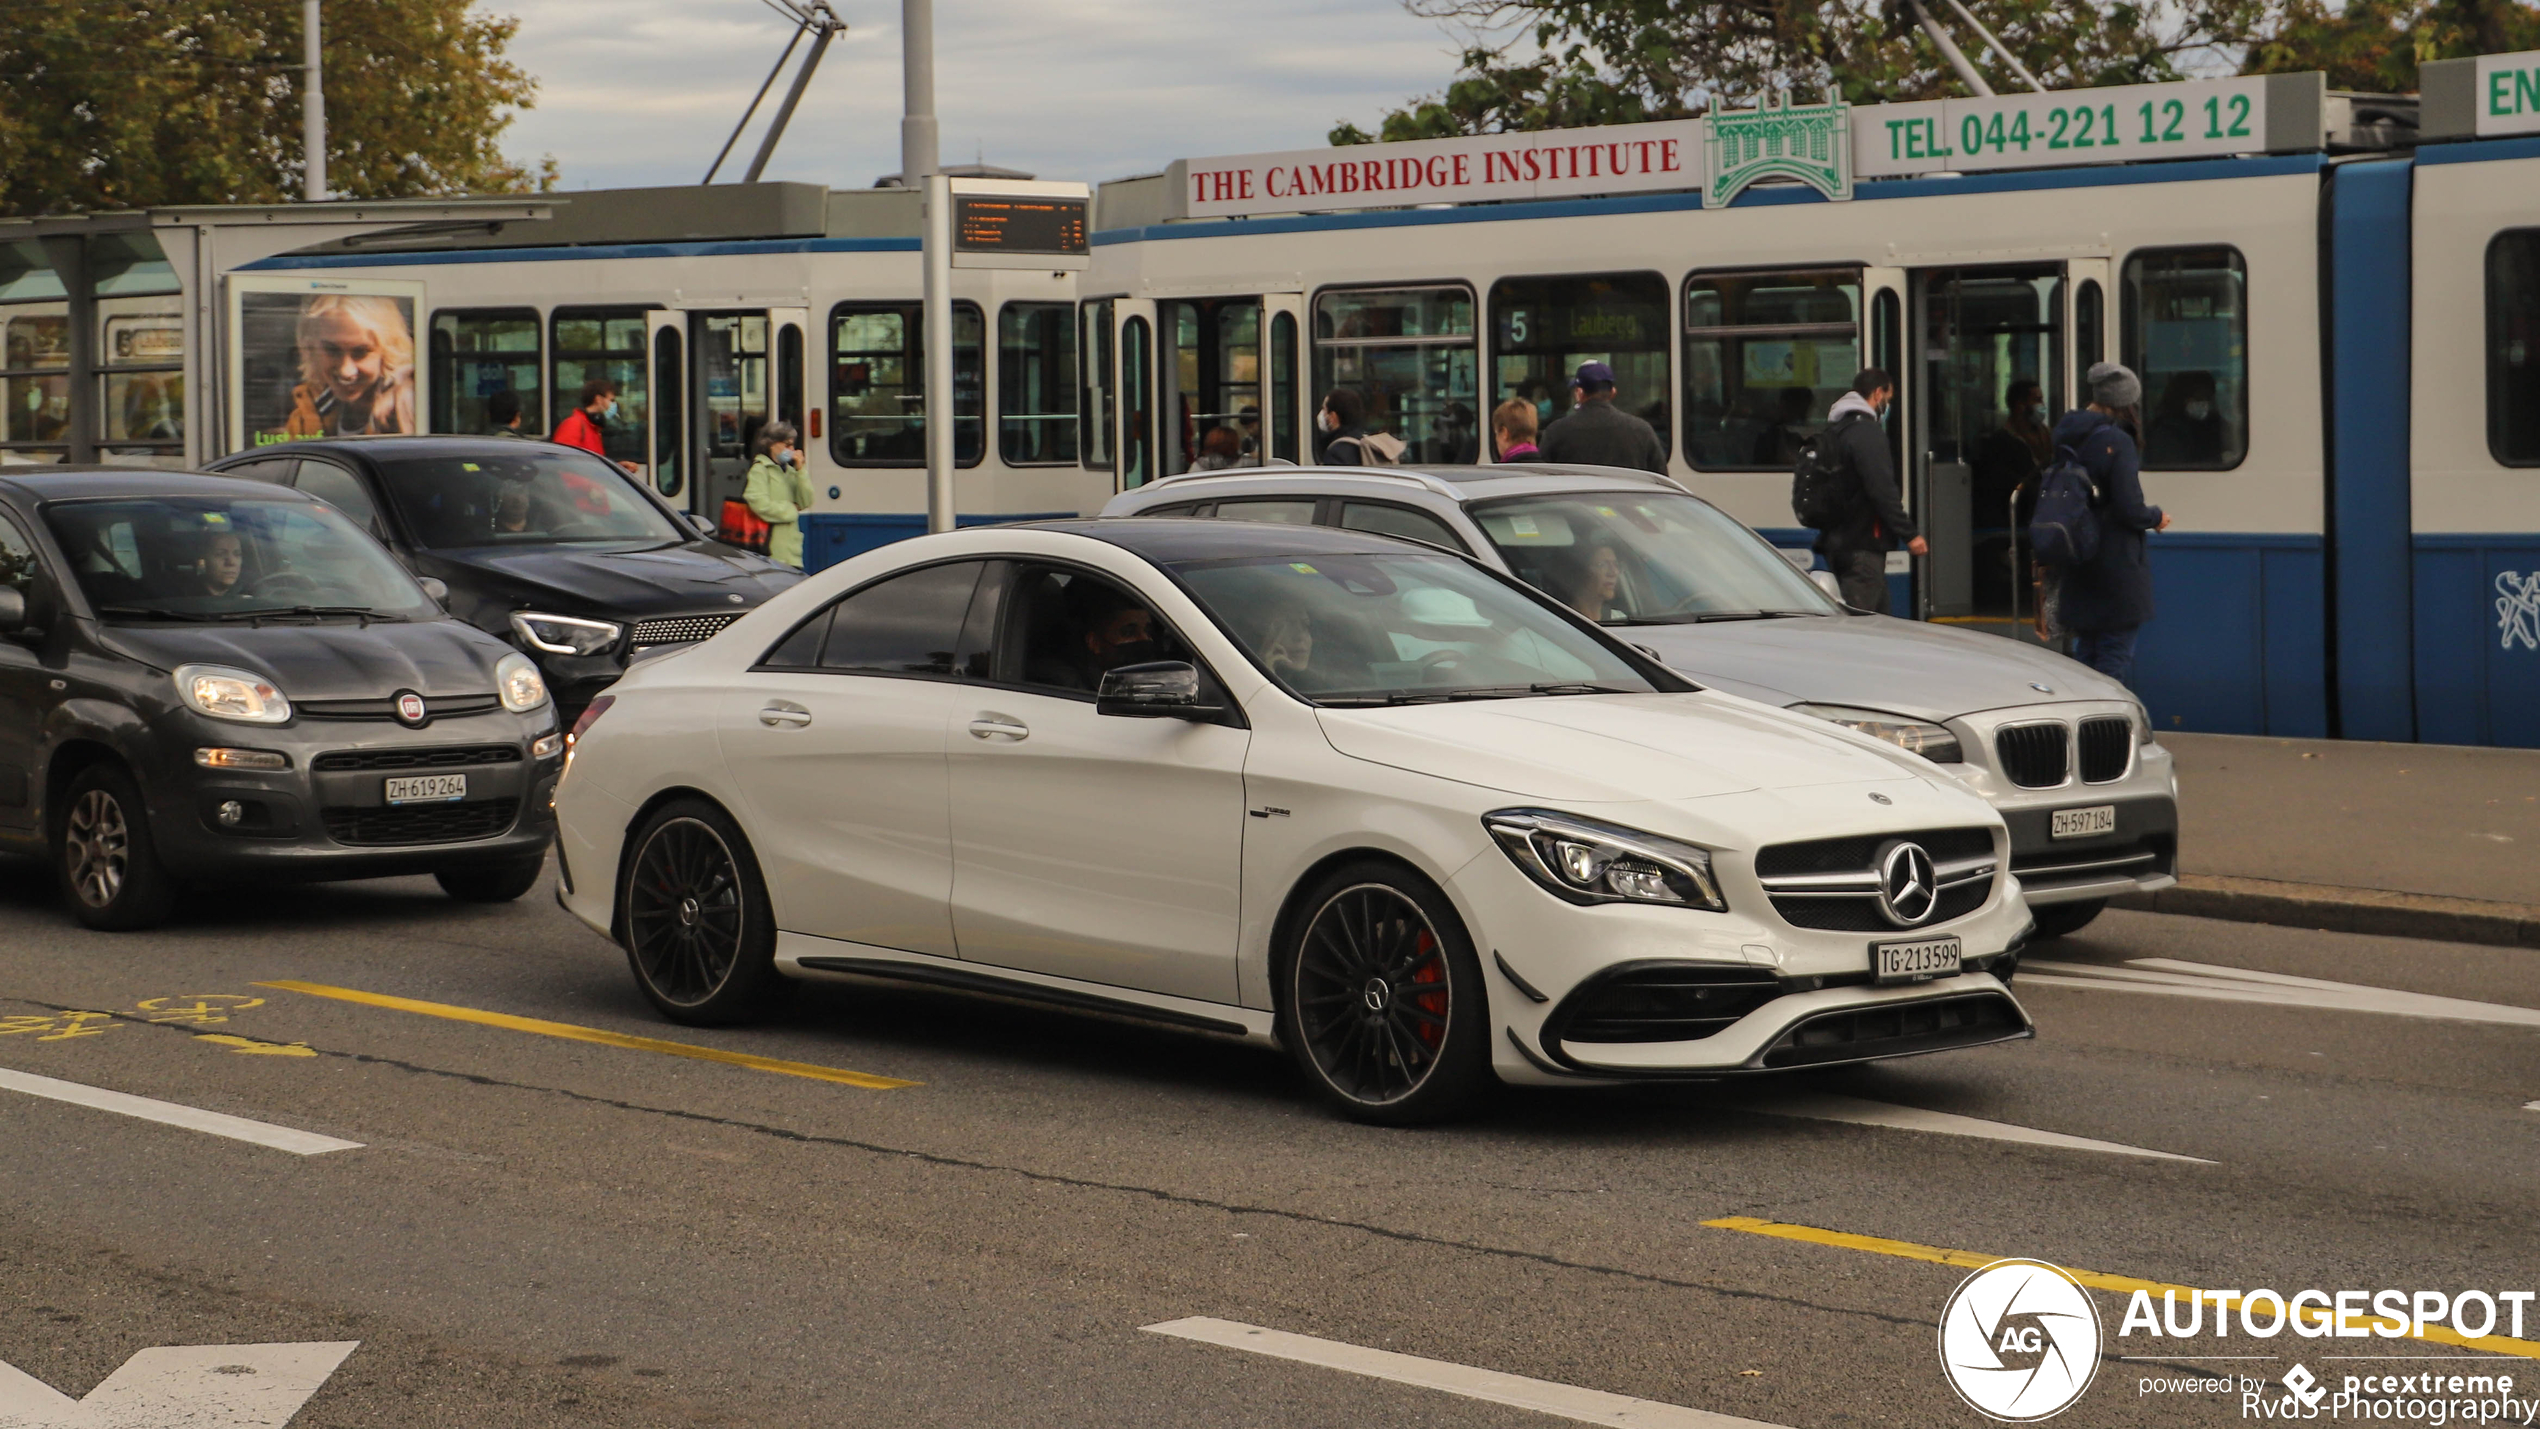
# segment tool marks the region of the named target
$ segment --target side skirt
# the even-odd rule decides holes
[[[794,933],[780,932],[775,960],[780,970],[799,975],[838,975],[874,978],[1025,1001],[1070,1011],[1117,1017],[1206,1034],[1236,1038],[1275,1049],[1274,1016],[1269,1012],[1133,990]]]

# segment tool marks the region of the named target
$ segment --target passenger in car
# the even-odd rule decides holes
[[[1599,622],[1623,615],[1614,605],[1619,593],[1621,567],[1616,547],[1609,539],[1584,540],[1573,552],[1573,567],[1561,588],[1568,592],[1563,602],[1589,621]]]
[[[1279,611],[1271,617],[1258,644],[1263,664],[1272,674],[1290,680],[1305,673],[1311,661],[1314,639],[1309,616],[1302,607],[1291,607]]]
[[[1164,658],[1153,613],[1132,595],[1105,581],[1079,577],[1068,583],[1063,597],[1068,617],[1054,627],[1065,634],[1058,642],[1035,635],[1024,675],[1028,683],[1097,692],[1103,675],[1121,667]],[[1045,599],[1054,584],[1044,580],[1038,593]]]

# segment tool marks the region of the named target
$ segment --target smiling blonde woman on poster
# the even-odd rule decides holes
[[[291,437],[415,433],[414,343],[402,300],[391,297],[326,294],[309,298],[302,306],[296,327],[301,379],[292,391],[292,409],[283,430]]]

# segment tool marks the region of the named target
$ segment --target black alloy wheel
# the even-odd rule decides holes
[[[2041,940],[2059,938],[2077,932],[2095,920],[2106,907],[2106,900],[2092,900],[2032,907],[2036,938]]]
[[[105,931],[134,931],[155,926],[171,912],[176,892],[175,883],[158,860],[143,796],[131,775],[117,764],[96,764],[81,772],[73,781],[57,829],[53,858],[62,892],[75,917],[87,927]]]
[[[654,813],[632,841],[620,885],[624,941],[639,988],[661,1013],[675,1021],[698,1025],[731,1025],[756,1017],[784,982],[773,966],[774,930],[768,897],[746,838],[723,811],[701,800],[681,800]]]
[[[1401,1126],[1437,1121],[1461,1110],[1488,1079],[1488,1009],[1478,967],[1459,922],[1441,895],[1408,873],[1383,863],[1340,869],[1311,893],[1283,961],[1282,1037],[1311,1079],[1347,1114],[1362,1120]]]

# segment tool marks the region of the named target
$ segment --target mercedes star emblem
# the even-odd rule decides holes
[[[1913,927],[1929,920],[1937,909],[1936,872],[1930,855],[1920,845],[1901,841],[1890,846],[1881,858],[1879,877],[1879,900],[1882,913],[1897,926]]]

